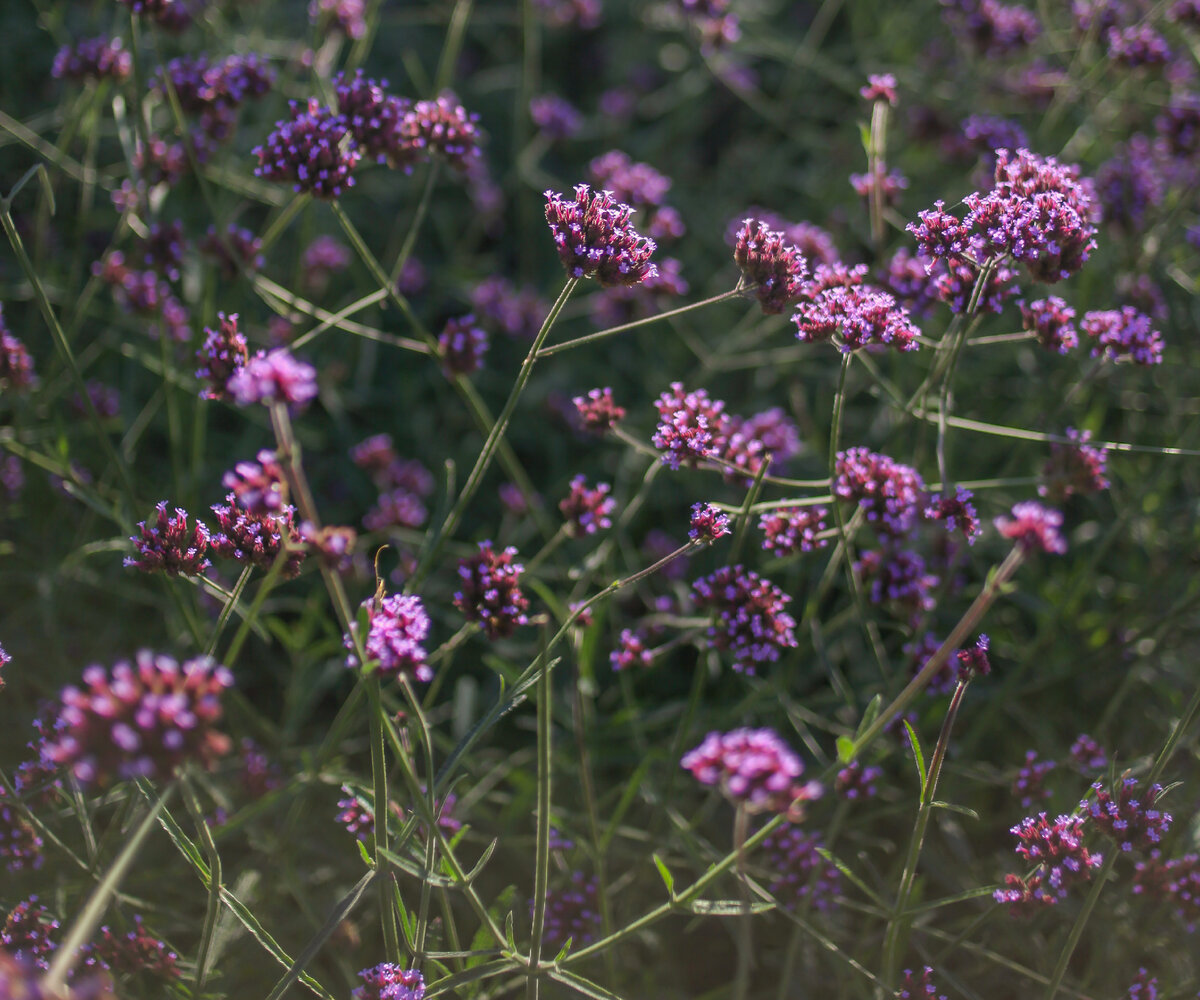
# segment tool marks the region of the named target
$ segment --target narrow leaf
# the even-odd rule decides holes
[[[674,890],[674,878],[667,866],[657,854],[653,854],[652,858],[665,885],[670,899],[674,901],[675,897]]]
[[[922,801],[925,795],[927,782],[927,773],[924,758],[916,732],[908,721],[904,719],[904,724],[913,751],[920,782],[920,794]]]
[[[758,902],[747,905],[739,900],[696,900],[687,904],[687,909],[694,914],[708,916],[741,916],[747,913],[756,914],[772,911],[776,909],[775,904],[767,902]]]
[[[853,761],[855,754],[855,743],[853,739],[845,736],[839,736],[836,741],[836,748],[839,761],[847,764]]]
[[[961,805],[940,800],[935,800],[930,803],[931,808],[938,808],[964,815],[975,820],[981,819],[976,811],[967,807]]]

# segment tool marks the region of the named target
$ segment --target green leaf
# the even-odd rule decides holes
[[[415,917],[410,913],[404,903],[398,883],[393,880],[393,892],[398,918],[399,926],[407,947],[411,951],[416,951]]]
[[[935,800],[930,803],[930,808],[938,808],[964,815],[975,820],[979,820],[979,816],[977,812],[967,807],[953,803],[940,800]]]
[[[903,721],[912,747],[920,781],[920,794],[923,801],[926,790],[927,780],[927,773],[924,758],[916,732],[908,720]]]
[[[619,996],[591,981],[574,973],[559,969],[551,969],[548,973],[550,978],[567,986],[579,993],[594,1000],[622,1000]]]
[[[856,740],[873,724],[878,717],[883,705],[883,698],[881,693],[877,693],[872,699],[868,705],[861,720],[855,735]]]
[[[374,868],[374,860],[363,841],[355,839],[361,857],[366,865],[370,868]]]
[[[849,737],[845,736],[839,736],[836,741],[836,748],[839,761],[847,764],[853,761],[855,754],[855,741]]]
[[[674,889],[674,878],[667,866],[657,854],[653,854],[652,858],[667,889],[669,897],[673,902],[675,898]]]

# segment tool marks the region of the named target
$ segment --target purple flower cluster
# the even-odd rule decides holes
[[[89,946],[84,961],[85,966],[124,976],[136,975],[161,987],[169,986],[181,978],[182,972],[179,966],[179,956],[163,941],[155,937],[145,929],[141,915],[134,915],[134,929],[122,934],[115,933],[107,926],[100,927],[100,937]]]
[[[274,515],[282,512],[286,504],[288,487],[283,470],[275,453],[269,450],[262,450],[258,453],[256,462],[238,462],[232,470],[225,473],[222,483],[226,489],[231,490],[241,508],[254,515]]]
[[[991,670],[988,654],[990,642],[988,635],[980,634],[973,646],[953,651],[943,666],[933,677],[925,689],[930,695],[943,695],[952,692],[959,683],[969,681],[978,676],[986,676]],[[942,645],[942,641],[932,633],[926,632],[919,642],[904,644],[903,651],[909,658],[910,673],[914,676],[919,673]]]
[[[396,594],[385,597],[376,604],[375,599],[368,599],[363,605],[367,612],[368,628],[364,649],[368,657],[377,667],[381,675],[388,677],[409,676],[426,683],[432,680],[434,673],[426,661],[427,653],[422,644],[429,635],[430,619],[420,598],[415,595]],[[360,665],[355,655],[348,657],[347,665],[353,667]],[[345,642],[347,649],[353,649],[352,639],[348,636]],[[352,632],[357,632],[357,622],[351,625]]]
[[[1146,968],[1142,967],[1138,971],[1126,994],[1127,1000],[1158,1000],[1159,993],[1158,988],[1158,979],[1151,976]]]
[[[423,1000],[426,988],[424,978],[417,969],[404,969],[397,965],[386,963],[382,963],[374,967],[359,971],[358,976],[364,983],[351,992],[352,1000]]]
[[[542,136],[549,140],[559,140],[572,138],[580,131],[583,121],[582,116],[576,107],[559,96],[552,94],[541,94],[533,97],[530,102],[530,117]]]
[[[1041,25],[1034,12],[1022,6],[1002,3],[997,0],[941,0],[945,18],[955,33],[980,53],[993,58],[1008,56],[1028,48],[1041,32]]]
[[[883,548],[864,551],[859,560],[854,563],[854,570],[869,586],[868,595],[873,604],[890,605],[914,619],[922,612],[931,610],[935,605],[933,592],[940,581],[938,576],[928,572],[924,558],[915,551],[888,546]]]
[[[704,785],[719,786],[722,792],[736,804],[743,805],[753,812],[767,811],[786,814],[797,821],[803,815],[803,803],[817,798],[823,793],[819,783],[799,781],[804,769],[801,761],[772,729],[753,730],[744,728],[724,733],[710,732],[701,743],[682,757],[681,765]]]
[[[100,36],[81,40],[74,44],[61,47],[54,60],[50,75],[57,79],[79,80],[88,79],[109,79],[119,82],[128,78],[133,70],[131,52],[124,49],[122,39]]]
[[[811,907],[819,912],[826,912],[832,909],[841,886],[841,874],[836,865],[822,857],[818,852],[824,845],[819,833],[804,834],[798,826],[787,825],[771,834],[763,842],[761,848],[764,867],[770,874],[769,890],[786,910],[793,912]]]
[[[1069,755],[1075,766],[1084,771],[1099,771],[1105,768],[1108,762],[1108,757],[1102,746],[1086,733],[1080,733],[1070,748]]]
[[[230,739],[214,729],[222,714],[220,696],[233,682],[232,673],[208,658],[194,658],[181,665],[170,657],[143,649],[132,662],[119,661],[110,672],[93,665],[83,672],[83,688],[72,686],[63,689],[57,724],[46,748],[47,757],[57,765],[68,768],[82,784],[104,787],[114,781],[145,777],[163,781],[170,780],[177,766],[190,762],[208,768],[232,747]]]
[[[852,801],[874,797],[877,792],[876,783],[883,773],[881,768],[874,766],[864,766],[861,761],[856,760],[839,770],[835,778],[834,792],[837,796],[848,801]]]
[[[403,487],[382,491],[373,507],[363,516],[363,523],[369,532],[384,532],[393,527],[408,528],[419,528],[425,521],[428,515],[428,510],[420,498],[410,490]]]
[[[987,260],[997,261],[1009,257],[1024,264],[1033,280],[1052,284],[1078,271],[1095,245],[1096,196],[1092,182],[1080,179],[1078,168],[1061,165],[1052,157],[1040,157],[1023,148],[1013,153],[1003,148],[997,149],[993,188],[986,193],[974,192],[964,199],[967,211],[962,222],[946,211],[943,202],[937,202],[933,210],[919,212],[919,221],[906,227],[916,237],[921,257],[931,264],[935,260],[979,269]]]
[[[410,169],[416,158],[415,151],[399,141],[399,125],[411,107],[411,101],[386,93],[387,80],[376,81],[365,77],[360,69],[351,78],[342,73],[333,79],[338,111],[345,119],[347,128],[364,155],[378,162]]]
[[[865,101],[885,101],[891,106],[896,106],[899,101],[896,76],[890,73],[885,74],[870,74],[866,85],[859,89],[859,94]]]
[[[1027,750],[1025,756],[1025,761],[1012,785],[1011,794],[1019,799],[1022,808],[1028,809],[1038,802],[1049,799],[1052,793],[1045,785],[1045,777],[1058,766],[1054,760],[1038,760],[1037,750]]]
[[[822,535],[828,531],[827,521],[828,509],[821,506],[791,506],[772,509],[762,514],[758,526],[764,534],[763,549],[777,556],[785,556],[813,551],[829,545],[829,538]]]
[[[795,247],[804,258],[815,265],[832,265],[839,261],[839,253],[830,234],[820,227],[808,222],[793,223],[773,211],[757,206],[752,206],[728,222],[724,235],[725,241],[731,247],[735,246],[748,218],[761,222],[768,230],[782,232],[785,244]]]
[[[336,198],[355,183],[352,173],[363,153],[349,138],[349,124],[346,116],[337,114],[323,105],[314,97],[304,103],[291,101],[289,118],[279,122],[264,144],[253,151],[260,161],[254,174],[271,181],[291,184],[297,193],[307,193],[319,198]]]
[[[1035,333],[1041,346],[1049,351],[1064,354],[1078,345],[1078,336],[1073,323],[1076,313],[1064,300],[1056,296],[1050,296],[1045,299],[1033,301],[1027,305],[1023,300],[1020,304],[1024,330]]]
[[[581,870],[573,870],[567,884],[547,889],[543,931],[543,953],[556,954],[570,939],[576,949],[593,941],[602,926],[598,896],[598,883],[595,878],[587,877]]]
[[[474,311],[484,320],[497,326],[503,333],[515,338],[532,340],[536,336],[550,308],[531,285],[518,290],[504,277],[492,276],[479,283],[471,293],[471,301]]]
[[[438,339],[438,346],[443,372],[447,378],[468,375],[482,368],[489,344],[487,332],[479,327],[473,314],[468,314],[448,320]]]
[[[197,378],[207,383],[200,396],[209,399],[232,399],[229,382],[249,361],[248,343],[238,327],[238,315],[218,313],[218,329],[205,328],[205,341],[196,354],[201,366],[196,373]]]
[[[684,461],[693,466],[700,459],[713,457],[720,453],[715,440],[725,424],[724,403],[718,400],[711,400],[706,390],[684,391],[682,383],[671,383],[670,392],[663,392],[656,402],[660,420],[652,441],[655,447],[663,450],[662,462],[672,469],[678,469]]]
[[[266,352],[259,351],[252,357],[227,380],[226,389],[238,405],[283,403],[290,407],[303,408],[317,395],[316,370],[310,365],[295,358],[287,348],[279,347]]]
[[[1129,233],[1138,233],[1144,229],[1150,208],[1162,204],[1167,192],[1167,182],[1164,143],[1153,142],[1146,135],[1134,134],[1127,142],[1116,144],[1113,155],[1097,169],[1096,186],[1106,222]]]
[[[491,541],[479,542],[477,555],[459,562],[458,571],[461,589],[454,594],[454,604],[468,620],[480,624],[489,640],[510,636],[516,627],[527,624],[526,612],[529,602],[520,589],[520,577],[524,569],[523,565],[515,561],[517,550],[511,546],[497,552]]]
[[[602,482],[588,488],[584,474],[578,474],[571,481],[568,495],[558,504],[565,521],[568,534],[573,537],[591,535],[611,527],[611,516],[616,507],[616,501],[610,496],[611,488],[610,484]]]
[[[1027,878],[1010,874],[1004,879],[1008,888],[995,891],[994,896],[997,902],[1008,904],[1014,913],[1025,913],[1034,905],[1053,905],[1065,898],[1073,885],[1090,880],[1092,870],[1102,864],[1102,856],[1088,850],[1084,843],[1085,817],[1060,815],[1051,823],[1044,812],[1035,817],[1027,817],[1009,831],[1018,839],[1016,853],[1037,870]]]
[[[398,137],[402,145],[418,157],[437,156],[459,171],[465,171],[481,156],[479,148],[478,115],[466,111],[450,93],[445,93],[432,100],[416,101],[399,122]]]
[[[1086,495],[1106,490],[1110,485],[1105,475],[1107,448],[1090,445],[1091,431],[1079,431],[1074,428],[1068,428],[1066,434],[1068,440],[1067,444],[1052,443],[1050,457],[1043,469],[1042,476],[1044,481],[1038,488],[1039,495],[1047,497],[1057,504],[1073,494]]]
[[[729,534],[730,530],[730,518],[717,508],[708,503],[698,502],[692,506],[688,536],[692,541],[710,543]]]
[[[211,506],[218,527],[210,536],[211,549],[220,556],[269,571],[283,552],[280,574],[285,580],[297,577],[306,554],[304,545],[295,525],[293,507],[285,506],[276,514],[255,514],[242,507],[234,493],[226,495],[226,503]]]
[[[544,192],[547,200],[545,214],[561,260],[568,274],[575,278],[596,277],[602,286],[635,285],[657,271],[650,258],[656,248],[655,242],[640,235],[629,222],[632,210],[628,205],[618,202],[609,191],[593,192],[586,183],[575,186],[573,201],[551,190]]]
[[[644,214],[646,234],[656,241],[682,237],[686,230],[678,212],[665,204],[665,197],[672,181],[649,164],[636,162],[621,150],[612,150],[590,161],[588,170],[590,183],[593,189],[610,191],[615,199]]]
[[[650,667],[653,660],[653,654],[647,643],[647,638],[643,632],[639,630],[623,629],[620,634],[617,648],[610,655],[610,666],[615,671],[621,671],[635,666]]]
[[[252,275],[264,267],[264,258],[261,252],[262,240],[247,229],[230,223],[223,237],[217,235],[216,227],[210,226],[205,238],[199,245],[202,252],[217,263],[220,273],[226,281],[232,281],[241,273]]]
[[[792,318],[797,328],[797,338],[803,343],[818,343],[828,341],[835,336],[840,337],[839,349],[845,353],[874,344],[887,345],[903,352],[915,350],[920,332],[912,322],[907,310],[897,304],[892,295],[872,286],[862,284],[827,288],[817,293],[811,300],[801,302]]]
[[[167,500],[157,503],[157,518],[154,527],[148,527],[146,522],[139,522],[140,534],[131,538],[137,555],[124,558],[124,566],[148,572],[160,571],[173,575],[197,576],[202,574],[212,565],[206,554],[210,541],[208,528],[198,520],[189,528],[187,510],[175,508],[173,517],[167,510]]]
[[[980,522],[973,502],[973,493],[959,484],[952,495],[944,493],[930,495],[923,510],[925,520],[942,522],[948,532],[960,532],[969,544],[973,544],[980,531]]]
[[[301,258],[302,280],[305,287],[319,294],[326,289],[332,276],[348,269],[353,259],[349,248],[337,238],[327,235],[322,235],[315,238],[305,249]]]
[[[1080,807],[1087,809],[1096,828],[1116,842],[1122,852],[1147,851],[1158,845],[1172,823],[1172,815],[1153,807],[1163,791],[1162,785],[1154,784],[1139,794],[1138,790],[1139,780],[1133,777],[1125,777],[1114,795],[1098,780],[1092,787],[1096,794],[1094,801],[1084,800]]]
[[[889,207],[895,206],[899,201],[900,193],[908,187],[908,179],[898,170],[884,171],[882,161],[873,173],[851,174],[849,180],[857,195],[868,201],[873,200],[876,190],[880,191],[883,204]]]
[[[734,260],[765,314],[778,314],[799,297],[808,273],[808,264],[798,248],[787,243],[784,232],[770,229],[762,220],[747,218],[736,236],[734,247]]]
[[[10,804],[8,792],[4,786],[0,784],[0,857],[8,871],[18,871],[26,869],[39,869],[43,863],[43,840],[16,807]]]
[[[38,896],[34,895],[20,901],[8,915],[0,933],[0,951],[44,971],[49,967],[48,957],[55,949],[57,945],[53,938],[53,933],[59,929],[59,923],[46,908],[38,903]]]
[[[1151,26],[1143,23],[1122,28],[1109,28],[1106,37],[1109,58],[1129,68],[1152,67],[1162,67],[1170,61],[1171,51],[1165,38]]]
[[[572,399],[584,429],[593,433],[602,434],[612,428],[614,424],[624,418],[626,414],[625,408],[615,404],[611,387],[590,389],[585,396],[579,396]]]
[[[1038,550],[1054,554],[1064,554],[1068,545],[1059,532],[1064,520],[1060,512],[1043,506],[1035,501],[1024,501],[1015,505],[1012,510],[1012,517],[997,517],[994,523],[1001,536],[1014,541],[1027,551]]]
[[[866,447],[855,447],[837,454],[833,487],[833,494],[840,499],[855,502],[880,535],[894,538],[908,533],[915,524],[924,507],[925,490],[923,481],[915,469],[897,462],[885,455],[871,452]]]
[[[897,1000],[948,1000],[944,995],[938,995],[936,986],[933,981],[933,968],[925,965],[920,974],[915,973],[910,969],[904,969],[904,979],[900,989],[896,993]]]
[[[1095,342],[1091,353],[1093,357],[1103,356],[1114,361],[1128,357],[1133,363],[1147,366],[1161,363],[1164,344],[1160,332],[1153,328],[1153,319],[1130,306],[1124,306],[1119,310],[1094,311],[1086,313],[1080,325],[1083,331]]]
[[[735,671],[754,674],[757,664],[778,661],[782,649],[793,648],[798,644],[793,629],[796,621],[784,610],[791,599],[770,581],[739,565],[723,567],[693,583],[693,598],[697,607],[711,613],[715,618],[706,633],[716,649],[733,651]]]
[[[0,305],[0,386],[9,391],[19,391],[31,388],[38,383],[34,374],[32,360],[23,342],[10,333],[4,323],[2,307]]]

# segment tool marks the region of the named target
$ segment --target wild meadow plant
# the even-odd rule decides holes
[[[1030,6],[985,0],[860,3],[393,0],[52,0],[0,10],[0,33],[22,56],[0,64],[0,509],[0,999],[137,998],[729,997],[1148,998],[1197,996],[1200,899],[1197,787],[1200,417],[1195,296],[1200,278],[1198,3],[1098,0]]]

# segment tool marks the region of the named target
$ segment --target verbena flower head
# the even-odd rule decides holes
[[[1109,58],[1129,68],[1152,67],[1160,67],[1167,64],[1171,56],[1171,50],[1165,38],[1149,24],[1138,24],[1122,28],[1114,27],[1107,29],[1106,38]]]
[[[1102,863],[1102,855],[1089,851],[1084,842],[1086,819],[1082,816],[1059,815],[1052,823],[1044,812],[1034,817],[1027,817],[1009,831],[1019,840],[1015,851],[1031,866],[1037,866],[1037,871],[1028,879],[1010,875],[1005,878],[1009,888],[995,891],[994,898],[999,902],[1009,904],[1015,913],[1022,913],[1037,905],[1052,905],[1065,898],[1072,886],[1090,880],[1092,871]]]
[[[432,680],[434,673],[426,661],[427,653],[422,643],[427,639],[430,627],[430,619],[419,596],[396,594],[382,598],[377,609],[375,599],[369,599],[362,605],[367,610],[368,630],[363,648],[370,660],[375,662],[381,675],[388,677],[409,676],[426,683]],[[352,654],[346,662],[349,667],[359,666],[356,656]],[[348,649],[353,649],[353,640],[348,636],[344,643]],[[357,623],[352,623],[351,631],[357,633]]]
[[[232,470],[225,473],[222,483],[225,488],[232,491],[239,505],[250,514],[267,515],[280,513],[286,504],[288,488],[284,472],[274,451],[262,450],[258,453],[256,462],[238,462]]]
[[[910,969],[904,969],[904,980],[896,995],[899,1000],[948,1000],[944,995],[939,995],[933,980],[933,969],[926,965],[919,974]]]
[[[1097,168],[1096,187],[1103,209],[1104,220],[1110,226],[1117,227],[1130,235],[1142,232],[1145,228],[1148,214],[1152,208],[1161,205],[1167,194],[1171,170],[1164,143],[1153,141],[1143,134],[1135,134],[1127,141],[1114,146],[1113,155]]]
[[[791,599],[770,581],[738,565],[725,567],[693,583],[693,598],[697,607],[710,612],[715,617],[706,634],[717,649],[733,651],[735,670],[754,675],[757,664],[777,661],[783,649],[792,648],[798,645],[794,632],[795,621],[784,609]]]
[[[651,666],[653,659],[652,651],[647,644],[647,636],[640,630],[623,629],[620,634],[617,648],[610,655],[610,665],[614,671],[620,671],[636,666],[647,667]]]
[[[833,494],[840,499],[856,502],[878,533],[887,537],[896,537],[906,534],[913,528],[924,504],[924,484],[919,474],[910,467],[894,461],[886,455],[875,453],[864,447],[856,447],[838,453],[836,458]]]
[[[590,389],[585,396],[574,397],[573,401],[584,429],[600,435],[609,430],[626,415],[626,410],[615,403],[611,387]]]
[[[39,896],[33,895],[19,902],[8,915],[0,933],[0,950],[17,959],[42,970],[49,969],[48,956],[58,947],[53,934],[60,926],[47,909],[38,902]]]
[[[656,247],[655,242],[640,235],[630,223],[631,207],[616,201],[610,191],[593,192],[587,184],[575,186],[573,201],[551,190],[544,192],[547,200],[545,215],[561,260],[569,275],[575,278],[596,277],[602,286],[635,285],[658,271],[650,259]]]
[[[893,73],[868,75],[868,84],[859,89],[860,96],[866,101],[885,101],[893,107],[898,104],[897,81]]]
[[[61,47],[54,60],[51,75],[57,79],[79,80],[86,79],[109,79],[119,82],[128,78],[132,71],[132,57],[130,52],[124,49],[122,39],[100,36],[81,40],[74,44]]]
[[[524,569],[523,565],[515,561],[518,551],[511,546],[497,552],[490,541],[479,542],[477,555],[461,561],[458,567],[458,575],[461,589],[454,594],[454,604],[468,619],[481,625],[488,638],[494,639],[510,636],[516,627],[527,624],[526,612],[529,602],[520,589],[520,577]]]
[[[886,172],[880,169],[873,172],[850,174],[849,181],[856,194],[868,201],[873,198],[876,190],[880,191],[883,204],[888,207],[894,207],[899,201],[900,193],[909,186],[908,180],[897,168]]]
[[[399,142],[402,150],[410,151],[420,156],[435,156],[443,159],[456,170],[465,171],[481,156],[479,146],[478,115],[466,111],[452,94],[446,93],[433,100],[416,101],[402,118],[399,128]]]
[[[178,955],[162,940],[154,937],[144,926],[142,916],[134,915],[134,929],[122,934],[116,933],[106,926],[100,927],[100,936],[88,948],[83,962],[86,967],[97,968],[123,977],[134,976],[154,982],[159,987],[170,986],[182,977]]]
[[[872,286],[858,285],[827,288],[810,300],[801,302],[792,318],[797,328],[797,338],[803,343],[821,343],[837,336],[842,340],[839,349],[846,353],[872,344],[887,345],[903,352],[916,350],[919,331],[912,322],[907,310],[897,304],[893,296]]]
[[[1158,988],[1158,979],[1151,976],[1147,969],[1142,966],[1138,971],[1126,994],[1128,1000],[1158,1000],[1159,993]]]
[[[44,862],[43,850],[44,842],[22,812],[17,809],[4,786],[0,784],[0,860],[10,872],[41,868]]]
[[[317,394],[316,370],[310,365],[295,358],[287,348],[279,347],[266,352],[259,352],[248,360],[227,382],[227,390],[237,404],[242,406],[260,403],[267,405],[277,402],[299,408],[306,406]]]
[[[734,247],[734,259],[746,282],[752,286],[752,291],[766,314],[779,314],[799,296],[808,272],[808,264],[798,249],[787,243],[783,232],[772,230],[761,220],[747,218],[737,234]]]
[[[725,426],[724,403],[718,400],[711,400],[706,390],[684,391],[682,383],[675,382],[670,384],[670,391],[661,394],[655,405],[659,413],[660,420],[652,440],[654,446],[664,451],[662,460],[669,468],[678,469],[683,462],[694,466],[698,460],[715,456],[718,452],[714,442]]]
[[[855,760],[836,774],[834,790],[839,797],[849,801],[874,797],[877,792],[876,782],[882,775],[882,769],[876,766],[864,766],[861,761]]]
[[[945,493],[935,494],[928,497],[923,513],[926,520],[943,522],[948,532],[960,532],[969,544],[973,544],[980,532],[980,522],[974,505],[972,492],[960,485],[956,487],[953,495]]]
[[[826,520],[829,513],[828,508],[821,506],[793,506],[777,508],[764,512],[760,517],[758,527],[764,534],[762,548],[777,556],[784,556],[812,551],[829,545],[829,538],[820,536],[829,529]]]
[[[573,870],[565,884],[547,888],[543,933],[543,949],[549,953],[556,953],[570,940],[577,949],[593,941],[601,930],[601,918],[597,879],[586,876],[581,870]],[[533,908],[531,900],[530,913]]]
[[[132,662],[119,661],[110,672],[97,665],[84,670],[82,687],[69,686],[62,691],[57,726],[45,750],[50,760],[66,768],[84,785],[103,787],[115,781],[146,777],[158,781],[169,781],[177,767],[188,762],[207,768],[231,749],[231,739],[214,729],[222,714],[221,693],[234,682],[231,672],[205,656],[180,664],[170,657],[143,649]]]
[[[2,308],[0,306],[0,387],[8,391],[19,391],[28,389],[38,384],[34,373],[32,360],[24,343],[9,332],[4,323]]]
[[[148,572],[161,571],[172,575],[199,576],[212,565],[206,554],[210,541],[209,530],[199,519],[190,527],[188,511],[175,507],[173,516],[169,514],[166,500],[157,503],[157,517],[154,526],[148,527],[146,522],[139,522],[140,534],[131,538],[137,555],[124,558],[124,566]]]
[[[945,18],[956,34],[979,52],[990,57],[1008,56],[1027,48],[1041,33],[1041,24],[1034,12],[1023,6],[1002,3],[997,0],[941,0]]]
[[[246,228],[231,224],[227,227],[223,237],[218,236],[215,226],[210,226],[204,240],[199,244],[201,252],[216,262],[223,278],[230,282],[242,273],[252,275],[263,268],[265,262],[262,252],[262,240]]]
[[[343,272],[348,269],[353,259],[349,248],[345,243],[330,235],[317,236],[305,249],[301,259],[304,286],[320,292],[324,291],[333,275]]]
[[[424,503],[411,491],[403,487],[398,487],[381,493],[373,507],[364,515],[363,524],[369,531],[382,532],[394,527],[409,528],[419,528],[425,521],[428,515],[428,511]]]
[[[1096,794],[1094,800],[1084,800],[1080,806],[1087,809],[1096,828],[1109,837],[1119,846],[1122,852],[1147,851],[1159,844],[1172,823],[1172,815],[1154,807],[1163,790],[1162,785],[1155,784],[1139,791],[1139,780],[1133,777],[1124,777],[1114,795],[1098,780],[1092,787]]]
[[[1052,791],[1045,787],[1046,776],[1058,766],[1054,760],[1038,760],[1037,750],[1026,750],[1024,763],[1012,785],[1011,792],[1014,797],[1018,797],[1022,808],[1028,809],[1038,802],[1045,801],[1051,797]]]
[[[307,193],[319,198],[336,198],[355,183],[352,173],[362,154],[350,135],[347,119],[324,106],[314,97],[303,103],[290,102],[290,117],[279,122],[264,144],[253,151],[260,162],[254,174],[267,180],[291,184],[297,193]]]
[[[574,537],[593,534],[611,527],[611,516],[617,505],[611,495],[611,485],[601,482],[594,487],[588,487],[584,475],[580,474],[571,479],[569,495],[559,502],[559,508],[566,522],[568,533]]]
[[[362,38],[366,32],[366,0],[311,0],[308,9],[309,20],[315,25],[330,24],[349,38],[356,40]]]
[[[1064,554],[1068,546],[1059,531],[1064,520],[1060,512],[1043,506],[1035,501],[1025,501],[1015,505],[1012,510],[1012,517],[997,517],[994,523],[1002,536],[1014,541],[1028,551],[1036,549],[1053,554]]]
[[[1045,299],[1035,300],[1027,305],[1024,301],[1019,303],[1023,329],[1035,333],[1042,348],[1064,355],[1078,345],[1078,336],[1073,323],[1076,315],[1075,310],[1062,299],[1056,296],[1050,296]]]
[[[567,139],[576,135],[582,127],[583,119],[579,111],[569,102],[555,94],[542,94],[533,96],[530,102],[530,117],[534,124],[542,135],[551,140]]]
[[[836,865],[822,857],[817,851],[825,845],[819,833],[806,834],[798,826],[786,825],[771,834],[763,841],[760,849],[763,868],[770,874],[769,890],[787,911],[811,908],[819,912],[827,912],[835,906],[835,897],[841,889],[841,874]]]
[[[388,85],[386,80],[376,81],[364,76],[360,69],[351,78],[340,72],[333,81],[338,110],[345,119],[347,127],[363,154],[379,163],[410,168],[417,155],[416,151],[401,145],[399,131],[402,120],[411,108],[411,101],[385,93]]]
[[[953,314],[964,314],[969,312],[979,275],[975,268],[962,262],[954,261],[948,263],[933,278],[932,286],[937,299],[947,305]],[[1003,263],[992,268],[980,291],[975,307],[976,312],[1002,313],[1006,302],[1018,294],[1019,290],[1015,283],[1018,273]]]
[[[711,542],[730,534],[730,517],[709,503],[699,502],[692,506],[689,533],[689,538],[693,541]]]
[[[1069,755],[1075,766],[1084,771],[1101,771],[1107,766],[1108,762],[1107,754],[1101,745],[1086,733],[1080,733],[1070,748]]]
[[[479,327],[473,314],[466,315],[448,320],[438,339],[438,345],[443,373],[449,378],[461,375],[468,375],[482,368],[489,344],[487,332]]]
[[[1051,443],[1051,456],[1042,470],[1043,483],[1038,488],[1039,495],[1046,497],[1057,503],[1072,495],[1079,494],[1084,495],[1103,491],[1110,485],[1105,475],[1107,448],[1090,445],[1091,431],[1068,428],[1066,434],[1068,440],[1067,444]]]
[[[285,580],[298,575],[306,554],[305,547],[294,523],[294,509],[287,505],[275,514],[254,514],[242,507],[233,492],[226,496],[226,503],[211,506],[216,522],[216,528],[210,539],[212,551],[222,557],[269,571],[284,550],[281,574]]]
[[[681,765],[703,784],[718,787],[735,804],[746,806],[752,812],[784,813],[797,821],[803,814],[803,804],[819,797],[823,791],[818,782],[802,782],[803,764],[773,730],[743,728],[724,733],[711,731],[701,743],[682,757]]]
[[[386,963],[382,963],[374,967],[359,971],[358,976],[364,983],[351,993],[352,1000],[423,1000],[426,988],[424,978],[417,969],[404,969],[397,965]]]
[[[924,558],[914,550],[889,548],[866,550],[854,565],[854,570],[869,586],[868,595],[872,603],[891,605],[899,612],[915,617],[921,612],[931,610],[935,605],[933,591],[939,582],[939,576],[928,572]]]
[[[988,653],[990,645],[990,640],[988,634],[979,634],[973,646],[958,650],[956,656],[958,667],[958,677],[961,683],[991,674],[991,666]]]
[[[198,378],[208,384],[201,392],[201,397],[211,399],[232,399],[229,389],[229,380],[244,367],[250,358],[245,336],[238,330],[238,314],[218,313],[219,324],[216,330],[205,328],[205,341],[197,353],[201,365],[196,374]]]
[[[1128,357],[1133,363],[1147,366],[1161,363],[1164,346],[1162,335],[1154,328],[1152,319],[1131,306],[1124,306],[1119,310],[1094,311],[1086,313],[1080,325],[1084,333],[1093,339],[1094,343],[1091,353],[1093,357],[1103,356],[1114,361]]]
[[[324,566],[337,572],[344,572],[350,568],[357,541],[357,532],[350,526],[326,525],[318,529],[310,522],[304,521],[298,527],[298,533],[308,547],[308,554],[318,556]]]

